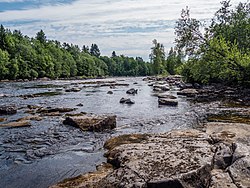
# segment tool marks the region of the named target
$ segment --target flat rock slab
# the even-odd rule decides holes
[[[177,92],[177,95],[185,95],[183,96],[194,97],[197,93],[198,95],[198,91],[195,89],[184,89],[182,90]]]
[[[44,113],[44,114],[48,113],[52,113],[56,112],[61,113],[71,112],[77,109],[73,108],[54,108],[48,107],[46,108],[41,108],[36,111],[38,113]]]
[[[172,95],[164,94],[158,94],[156,95],[158,98],[162,98],[173,99],[177,99],[177,97]]]
[[[14,128],[23,127],[27,127],[31,126],[31,123],[28,121],[20,121],[16,122],[12,122],[4,124],[0,124],[0,127],[9,127],[12,128],[10,127]]]
[[[114,115],[99,115],[87,114],[85,115],[68,117],[62,122],[65,124],[77,127],[84,131],[102,131],[106,129],[112,129],[116,127],[116,116]]]
[[[176,99],[164,98],[159,98],[158,101],[159,105],[164,105],[173,106],[177,106],[178,105],[178,101]]]
[[[142,138],[140,143],[123,144],[116,147],[109,151],[106,155],[108,162],[114,165],[117,169],[102,180],[102,184],[106,187],[134,187],[138,186],[147,187],[162,186],[166,187],[170,185],[176,186],[181,185],[184,187],[191,187],[206,186],[210,178],[211,162],[213,158],[213,153],[211,150],[211,146],[209,143],[209,139],[206,134],[195,130],[191,130],[187,131],[176,131],[164,134],[154,135],[150,135]]]

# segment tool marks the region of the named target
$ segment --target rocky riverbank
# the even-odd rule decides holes
[[[179,95],[184,95],[200,105],[204,112],[200,119],[201,123],[193,127],[196,129],[178,130],[174,130],[169,132],[157,134],[129,134],[111,138],[103,145],[107,150],[105,156],[108,162],[97,167],[97,171],[89,173],[73,178],[64,180],[51,188],[68,187],[151,187],[187,188],[196,187],[222,188],[226,187],[235,188],[245,188],[250,187],[250,110],[248,101],[249,97],[248,90],[241,90],[227,87],[219,88],[212,86],[204,88],[185,85],[178,80],[167,82],[179,87],[183,86],[182,91],[178,91]],[[156,85],[149,83],[153,88],[158,88],[156,92],[160,92],[159,88],[164,88],[168,87],[154,87]],[[159,86],[159,80],[155,80]]]
[[[138,134],[124,135],[112,138],[105,143],[105,148],[109,150],[105,154],[108,163],[104,165],[95,172],[82,175],[72,179],[68,179],[52,187],[54,188],[63,187],[155,187],[209,187],[213,188],[224,187],[229,187],[233,188],[242,187],[250,187],[250,125],[241,123],[210,122],[203,124],[203,131],[194,129],[186,130],[178,130],[160,134]]]

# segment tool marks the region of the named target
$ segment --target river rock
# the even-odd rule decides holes
[[[156,96],[159,98],[173,99],[177,99],[177,97],[172,95],[164,94],[157,94]]]
[[[7,120],[6,118],[0,118],[0,122],[3,122]]]
[[[78,116],[66,117],[66,119],[62,122],[65,124],[77,127],[84,131],[102,131],[106,129],[112,129],[116,127],[116,116],[114,115],[101,115],[85,114],[87,115]]]
[[[177,92],[177,95],[185,95],[183,96],[194,97],[197,93],[198,95],[198,91],[195,89],[184,89],[182,90]]]
[[[5,106],[0,106],[0,115],[8,115],[17,113],[17,107],[14,105],[7,105]]]
[[[41,106],[33,105],[27,105],[27,108],[32,109],[37,109],[41,108]]]
[[[82,103],[80,103],[75,106],[77,106],[81,107],[84,106]]]
[[[128,94],[133,94],[133,95],[137,94],[138,90],[133,88],[130,89],[125,92]]]
[[[75,108],[62,108],[64,107],[60,108],[56,108],[49,107],[45,108],[42,108],[37,110],[37,113],[51,113],[56,112],[63,113],[70,112],[75,110]]]
[[[65,92],[80,92],[81,90],[82,89],[78,88],[74,87],[76,88],[70,88],[65,90]]]
[[[108,91],[107,94],[113,94],[113,91]]]
[[[135,104],[135,101],[134,101],[129,98],[121,98],[120,101],[120,103],[125,104]]]
[[[169,91],[170,89],[168,85],[153,85],[153,90],[156,91]]]
[[[0,124],[0,127],[10,127],[14,128],[23,127],[27,127],[31,126],[31,123],[28,121],[20,121],[16,122],[11,122],[4,124]]]
[[[163,105],[176,106],[178,105],[178,101],[176,99],[164,98],[159,98],[158,101],[159,105]]]
[[[17,122],[29,120],[40,121],[43,119],[43,118],[37,115],[31,115],[33,116],[28,116],[18,119]]]

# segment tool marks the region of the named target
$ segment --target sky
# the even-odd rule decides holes
[[[66,42],[75,44],[81,46],[86,45],[91,46],[92,43],[96,43],[100,48],[102,55],[111,56],[112,51],[116,51],[116,54],[122,54],[135,57],[139,56],[148,61],[148,59],[153,39],[157,39],[157,41],[164,44],[166,53],[174,44],[174,29],[176,21],[180,16],[181,10],[187,6],[190,8],[191,17],[208,22],[212,18],[214,14],[220,7],[220,0],[0,0],[0,24],[2,24],[7,28],[12,30],[16,29],[21,31],[24,34],[33,37],[42,29],[45,33],[48,39],[57,40],[61,42]],[[231,0],[232,5],[237,5],[241,0]]]

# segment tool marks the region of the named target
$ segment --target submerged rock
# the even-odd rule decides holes
[[[5,106],[0,106],[0,115],[8,115],[17,113],[17,107],[14,105],[7,105]]]
[[[66,117],[66,119],[62,122],[65,124],[77,127],[84,131],[102,131],[106,129],[112,129],[116,127],[116,116],[114,115],[100,115],[86,114],[88,115],[74,116],[70,117]]]

